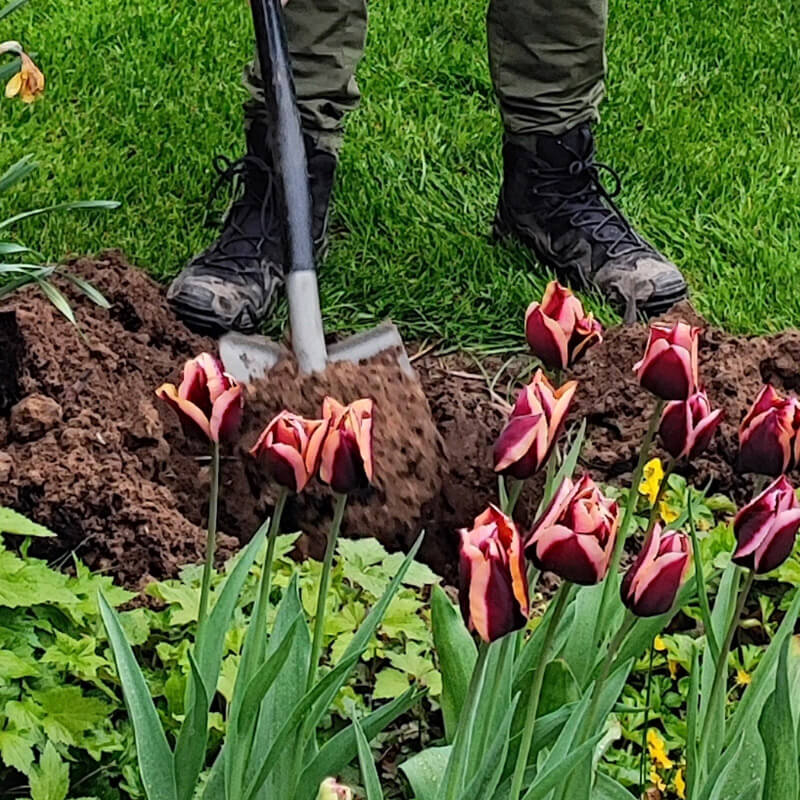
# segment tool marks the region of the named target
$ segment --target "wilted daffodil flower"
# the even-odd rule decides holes
[[[14,41],[0,42],[0,55],[11,52],[20,58],[20,70],[10,78],[5,88],[5,97],[10,98],[18,96],[24,103],[31,103],[44,91],[45,79],[43,74],[32,60],[23,50],[20,44]]]
[[[659,435],[662,445],[669,454],[675,458],[687,457],[691,459],[697,457],[708,447],[715,432],[722,421],[724,412],[720,409],[712,410],[706,392],[701,390],[693,394],[686,401],[674,401],[667,404],[662,415],[659,430]]]
[[[330,422],[326,420],[309,420],[287,411],[282,411],[266,427],[249,453],[262,465],[278,484],[294,492],[301,492],[316,472],[319,463],[321,448]]]
[[[686,400],[697,391],[698,381],[698,353],[700,329],[683,322],[677,322],[672,326],[652,325],[644,357],[634,367],[641,386],[665,401]]]
[[[617,503],[605,497],[587,474],[576,483],[566,477],[547,509],[535,524],[526,544],[526,554],[539,569],[550,571],[571,582],[586,585],[597,584],[605,578],[613,552],[619,524],[619,509]]]
[[[546,463],[564,426],[577,386],[576,381],[570,381],[556,390],[541,370],[537,370],[531,383],[520,391],[509,419],[494,446],[494,470],[521,480],[529,478]]]
[[[353,796],[352,790],[348,787],[340,783],[330,776],[324,780],[320,786],[316,800],[352,800]]]
[[[327,396],[323,403],[323,419],[329,422],[329,429],[322,448],[319,474],[322,481],[330,485],[334,492],[344,494],[367,487],[373,479],[373,442],[372,438],[373,404],[372,399],[360,399],[346,406]]]
[[[521,537],[513,521],[494,506],[490,507],[476,518],[472,528],[461,530],[460,563],[460,600],[462,613],[469,627],[475,630],[485,642],[491,642],[523,627],[526,623],[529,611],[528,585]]]
[[[547,287],[541,303],[533,302],[526,311],[525,324],[526,339],[533,353],[550,369],[564,369],[576,363],[592,345],[602,341],[602,326],[592,315],[585,312],[582,303],[569,289],[562,286],[556,281],[552,281]]]
[[[672,607],[685,578],[690,565],[692,549],[690,539],[683,532],[670,532],[662,535],[661,526],[657,524],[646,541],[636,559],[623,578],[621,589],[621,597],[624,604],[636,615],[642,617],[656,616],[665,613]]]
[[[800,524],[800,506],[793,487],[783,474],[764,491],[739,511],[734,520],[734,532],[738,545],[732,556],[734,562],[757,573],[767,573],[781,565],[791,554]]]
[[[794,397],[783,398],[769,383],[763,387],[754,404],[742,422],[739,431],[739,469],[743,472],[752,472],[776,477],[790,469],[798,460],[798,429],[800,429],[800,402]]]
[[[226,374],[220,361],[208,353],[203,353],[186,362],[179,387],[166,383],[157,389],[156,395],[174,408],[186,434],[198,434],[216,443],[234,438],[241,422],[243,410],[242,387]]]

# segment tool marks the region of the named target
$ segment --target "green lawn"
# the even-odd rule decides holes
[[[779,0],[730,0],[725,4],[679,0],[613,0],[609,41],[609,93],[600,130],[600,156],[623,173],[623,206],[647,234],[688,272],[698,309],[711,320],[736,331],[759,332],[795,325],[800,317],[800,294],[793,279],[800,267],[800,103],[800,16]],[[405,326],[406,336],[443,336],[453,345],[494,346],[519,338],[523,306],[540,292],[546,279],[518,248],[492,246],[488,234],[499,178],[499,121],[493,105],[484,51],[484,0],[374,0],[367,56],[359,72],[364,104],[351,118],[339,176],[333,221],[334,241],[323,272],[324,306],[329,327],[358,327],[390,315]],[[40,204],[88,197],[119,199],[124,207],[106,214],[52,216],[19,229],[20,237],[39,246],[49,259],[116,246],[154,275],[168,277],[212,235],[202,224],[215,152],[238,153],[241,146],[241,67],[250,50],[249,11],[245,0],[128,0],[32,0],[29,7],[3,22],[0,38],[17,38],[37,54],[49,81],[46,96],[31,109],[4,100],[0,105],[0,171],[23,153],[35,153],[43,168],[0,214]]]

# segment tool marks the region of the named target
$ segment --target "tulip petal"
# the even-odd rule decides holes
[[[198,406],[208,417],[212,414],[213,402],[209,395],[206,373],[196,358],[186,362],[184,368],[181,382],[178,388],[179,396]]]
[[[659,340],[655,344],[639,371],[639,381],[642,386],[663,400],[686,400],[694,388],[692,376],[691,356],[688,351],[667,345],[663,340]]]
[[[22,71],[13,75],[6,85],[5,90],[5,98],[12,98],[18,95],[22,89],[23,81]]]
[[[214,403],[210,423],[210,432],[213,442],[228,441],[234,438],[240,425],[243,414],[243,402],[242,389],[241,385],[235,385],[223,392]]]
[[[368,484],[368,479],[365,473],[364,466],[357,443],[353,434],[348,431],[336,430],[331,430],[328,435],[323,445],[320,463],[320,478],[336,492],[341,493],[347,493],[360,488],[365,488]]]
[[[693,434],[693,440],[688,455],[691,459],[695,458],[704,452],[710,444],[715,432],[723,420],[724,412],[722,409],[717,409],[704,418],[695,428]]]
[[[347,407],[332,397],[326,396],[323,400],[322,414],[324,419],[328,419],[332,421],[331,424],[336,427],[346,411]]]
[[[755,419],[747,429],[740,436],[739,469],[744,472],[751,472],[773,476],[781,475],[788,467],[792,456],[792,438],[793,432],[784,425],[779,413],[770,411]]]
[[[317,471],[319,464],[322,446],[327,434],[329,427],[329,420],[315,420],[310,422],[310,433],[305,453],[305,462],[307,471],[311,476]]]
[[[158,398],[166,402],[176,411],[185,435],[195,435],[199,434],[211,440],[211,433],[209,421],[203,411],[194,404],[180,397],[177,388],[171,384],[164,384],[155,391]]]
[[[260,455],[260,459],[264,466],[273,477],[277,483],[295,492],[299,492],[304,489],[310,478],[310,474],[306,471],[305,464],[301,455],[296,449],[288,445],[278,443],[265,448]]]
[[[595,537],[576,534],[567,527],[560,525],[555,525],[542,531],[537,541],[534,553],[534,560],[539,568],[554,572],[564,579],[583,585],[591,585],[600,581],[605,574],[606,564],[606,555]]]
[[[559,323],[545,315],[538,303],[533,303],[526,313],[525,328],[527,341],[533,353],[548,367],[552,369],[564,369],[568,364],[567,338]]]
[[[494,446],[494,468],[496,472],[502,472],[518,462],[533,451],[533,457],[526,466],[532,467],[528,475],[515,475],[518,479],[524,479],[531,476],[540,465],[537,456],[542,456],[547,445],[547,436],[546,421],[543,414],[511,417],[499,436]]]
[[[753,566],[754,571],[760,574],[769,572],[781,565],[792,553],[797,533],[800,526],[800,509],[792,509],[778,514],[773,523],[768,534],[765,538],[755,554]]]
[[[211,403],[215,403],[231,386],[231,381],[226,377],[222,363],[212,355],[204,351],[196,357],[195,361],[204,372],[206,377],[206,384]]]
[[[673,401],[665,407],[660,424],[659,431],[662,447],[674,458],[679,458],[686,454],[690,446],[691,414],[690,408],[687,402]]]

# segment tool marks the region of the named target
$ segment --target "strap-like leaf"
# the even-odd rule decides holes
[[[111,305],[105,297],[94,285],[80,277],[67,271],[64,271],[59,273],[66,278],[72,283],[96,305],[106,310],[110,309]]]
[[[93,201],[82,201],[64,202],[20,213],[4,220],[0,221],[0,229],[3,229],[25,219],[58,210],[88,210],[99,209],[110,210],[119,207],[120,203],[116,201]]]
[[[596,744],[602,738],[600,733],[572,751],[557,763],[537,776],[525,794],[522,800],[544,800],[552,789],[563,784],[578,764],[586,757],[591,754]]]
[[[366,800],[383,800],[383,793],[377,771],[369,744],[358,720],[354,714],[353,719],[353,726],[356,738],[360,768],[363,781],[366,792]]]
[[[10,166],[0,177],[0,194],[23,180],[37,168],[37,164],[33,160],[33,156],[29,154],[20,159]],[[18,73],[18,67],[16,67],[12,74]]]
[[[28,0],[11,0],[8,4],[1,8],[0,9],[0,21],[15,11],[28,2]]]
[[[205,763],[208,735],[208,713],[210,702],[193,652],[189,649],[188,656],[191,671],[190,680],[192,688],[188,695],[191,704],[186,710],[186,717],[180,729],[176,745],[174,757],[176,787],[179,800],[190,800],[193,796]]]
[[[172,754],[170,750],[147,684],[124,633],[116,613],[100,592],[97,600],[112,650],[123,690],[124,699],[134,728],[136,748],[141,776],[148,800],[177,800]]]

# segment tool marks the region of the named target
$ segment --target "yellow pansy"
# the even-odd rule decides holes
[[[740,686],[747,686],[751,683],[752,679],[751,675],[748,672],[741,668],[737,669],[736,684]]]
[[[661,635],[657,635],[654,640],[653,644],[655,651],[664,651],[667,649],[667,645]]]
[[[668,526],[680,517],[680,513],[673,508],[665,501],[661,501],[659,508],[659,512],[662,519]]]
[[[9,98],[17,96],[25,103],[31,103],[44,91],[45,79],[43,74],[29,56],[25,53],[17,42],[10,41],[0,44],[0,56],[4,53],[16,53],[20,59],[20,69],[8,82],[5,88],[5,96]]]
[[[651,761],[662,769],[670,769],[674,766],[674,762],[669,758],[664,741],[657,731],[653,728],[650,728],[647,733],[647,741],[649,753]]]
[[[662,777],[658,773],[655,767],[651,767],[649,778],[652,785],[662,792],[666,790],[666,784]]]
[[[668,667],[671,679],[675,680],[678,670],[679,666],[679,662],[668,658]]]
[[[677,796],[681,800],[685,800],[686,796],[685,792],[686,790],[686,785],[684,777],[684,770],[682,766],[677,772],[674,779],[674,785]]]
[[[648,497],[651,507],[656,501],[659,490],[664,477],[664,472],[661,460],[657,457],[652,459],[645,465],[641,481],[639,485],[639,492],[644,496]]]

